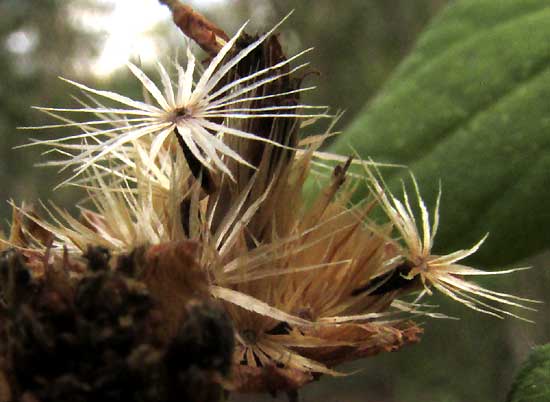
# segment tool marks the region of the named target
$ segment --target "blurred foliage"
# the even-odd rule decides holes
[[[52,187],[58,180],[51,169],[37,168],[32,166],[40,160],[38,149],[12,150],[14,146],[26,143],[30,133],[17,131],[16,127],[44,124],[49,119],[30,109],[32,105],[54,105],[61,107],[71,101],[66,94],[66,85],[57,78],[60,75],[74,75],[76,64],[92,58],[97,50],[97,42],[90,33],[82,31],[75,20],[71,3],[63,0],[1,0],[0,5],[0,70],[2,77],[0,81],[0,184],[0,200],[14,198],[16,202],[34,200],[38,197],[57,198],[62,204],[69,205],[74,198],[70,191],[62,194],[50,193]],[[91,0],[79,0],[78,4],[79,10],[97,10],[101,7]],[[2,221],[10,216],[7,205],[4,200],[0,210]]]
[[[349,154],[350,146],[362,156],[381,162],[406,164],[413,171],[432,206],[437,196],[439,179],[443,184],[441,227],[437,240],[438,250],[448,251],[474,244],[488,231],[492,235],[471,261],[493,267],[513,263],[546,249],[550,243],[549,220],[546,201],[550,196],[550,191],[545,184],[550,166],[550,118],[548,106],[550,95],[550,26],[550,11],[547,0],[531,0],[521,1],[463,0],[447,8],[421,37],[416,48],[400,67],[376,99],[339,138],[332,151]],[[396,169],[384,173],[388,183],[393,190],[398,191],[406,171]]]
[[[272,26],[292,10],[293,14],[289,21],[282,26],[282,30],[286,46],[290,54],[311,46],[316,47],[307,57],[311,64],[312,71],[320,74],[319,78],[311,77],[308,82],[318,85],[317,89],[310,94],[306,101],[330,106],[332,110],[345,110],[345,114],[341,124],[351,121],[389,76],[395,67],[412,46],[416,37],[431,18],[449,0],[394,0],[390,1],[376,0],[346,0],[341,2],[328,0],[242,0],[231,2],[232,14],[240,16],[237,25],[249,17],[253,27],[260,30],[266,26]],[[225,18],[216,17],[216,10],[211,10],[211,16],[225,28],[235,28],[236,24],[231,19],[228,24]]]
[[[532,351],[527,360],[522,367],[514,383],[511,391],[506,402],[546,402],[550,400],[550,344],[538,347]]]

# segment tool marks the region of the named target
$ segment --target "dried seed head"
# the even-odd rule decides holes
[[[322,374],[341,375],[333,368],[342,362],[393,350],[418,341],[421,329],[409,320],[416,315],[443,317],[418,301],[434,288],[472,308],[494,315],[515,315],[487,301],[518,307],[527,300],[480,288],[462,278],[468,275],[484,275],[488,273],[458,264],[482,244],[444,256],[431,254],[439,221],[437,206],[432,223],[415,183],[421,219],[418,224],[406,194],[401,202],[384,187],[368,163],[317,151],[325,139],[333,135],[332,127],[323,134],[299,141],[300,122],[320,115],[299,113],[311,107],[300,105],[301,81],[292,75],[306,65],[291,68],[289,64],[306,52],[287,59],[273,30],[257,38],[239,32],[232,38],[223,39],[223,32],[188,8],[168,0],[180,26],[213,56],[201,77],[194,82],[195,58],[189,51],[187,67],[177,66],[177,84],[175,88],[165,68],[159,64],[162,90],[135,65],[128,66],[157,104],[150,104],[72,83],[86,92],[122,104],[124,108],[104,106],[99,100],[75,110],[41,108],[66,123],[49,127],[76,126],[83,131],[80,135],[35,143],[52,145],[70,159],[62,164],[76,167],[76,175],[86,172],[87,178],[68,180],[87,190],[90,202],[79,221],[55,206],[48,208],[54,224],[18,208],[9,243],[24,249],[29,263],[42,268],[42,275],[52,281],[58,272],[47,265],[59,261],[71,273],[59,277],[40,308],[59,311],[85,306],[79,313],[89,322],[92,315],[103,317],[102,323],[118,316],[125,303],[127,276],[139,283],[163,318],[155,339],[169,348],[159,350],[154,342],[137,344],[127,361],[132,371],[141,359],[156,367],[169,357],[169,375],[160,381],[170,385],[164,400],[171,400],[198,386],[206,393],[195,393],[197,400],[208,400],[222,385],[237,391],[293,391]],[[326,173],[327,161],[343,163],[332,169],[328,182],[309,205],[303,198],[303,189],[314,168]],[[349,172],[352,163],[367,167],[359,179],[370,187],[371,197],[350,208],[359,175]],[[88,271],[72,299],[67,287],[85,250]],[[88,113],[99,119],[78,124],[56,113],[76,111]],[[54,239],[46,244],[36,236],[27,236],[29,223]],[[63,377],[59,388],[84,391],[80,383]],[[182,350],[201,350],[191,358],[193,364],[177,359]],[[378,207],[385,213],[385,223],[372,219]],[[234,370],[231,386],[225,380],[230,363]],[[201,357],[218,356],[202,364]],[[189,374],[181,383],[180,371]],[[96,300],[109,300],[109,308]],[[116,269],[100,269],[111,263]],[[184,152],[175,152],[177,142]]]
[[[189,317],[172,338],[166,340],[158,330],[165,322],[162,311],[143,283],[121,272],[113,271],[100,256],[105,255],[104,250],[90,248],[88,266],[80,276],[71,279],[72,291],[70,295],[60,294],[54,278],[45,276],[31,279],[35,283],[34,291],[29,293],[29,283],[15,282],[14,297],[0,313],[3,325],[0,331],[0,392],[10,400],[69,401],[169,401],[184,400],[194,402],[217,401],[222,392],[222,383],[226,381],[232,361],[233,330],[223,310],[215,303],[207,300],[190,302],[186,307]],[[20,254],[13,254],[2,262],[2,270],[14,271],[14,277],[25,271],[31,275]],[[2,282],[2,294],[6,292],[6,283]],[[187,353],[181,354],[182,347]]]
[[[273,65],[235,77],[235,68],[270,37],[283,21],[271,30],[242,48],[235,47],[244,29],[245,25],[218,51],[199,78],[195,82],[196,60],[189,47],[187,51],[187,67],[176,64],[176,86],[165,67],[159,63],[158,68],[162,85],[160,89],[137,65],[128,62],[128,67],[156,103],[152,104],[134,100],[113,92],[94,89],[69,80],[64,80],[85,92],[93,102],[91,106],[82,101],[82,108],[66,109],[37,107],[36,108],[61,120],[63,124],[29,128],[34,129],[69,127],[79,127],[83,133],[53,140],[34,140],[30,145],[52,145],[60,154],[69,156],[68,160],[61,162],[50,162],[45,165],[62,165],[64,170],[70,166],[75,166],[75,173],[66,183],[97,164],[105,166],[107,160],[127,163],[126,149],[136,142],[145,143],[149,154],[149,163],[153,164],[167,140],[175,133],[195,159],[212,172],[219,171],[234,179],[227,165],[228,158],[253,169],[251,163],[226,144],[223,138],[228,136],[267,143],[278,146],[284,146],[255,132],[247,131],[232,124],[233,121],[279,117],[301,120],[322,117],[326,115],[307,111],[326,108],[299,104],[279,105],[263,107],[257,105],[260,100],[288,96],[288,91],[273,92],[271,84],[305,67],[307,62],[291,70],[285,68],[291,62],[308,52],[307,50]],[[85,113],[92,116],[92,121],[76,122],[57,113]],[[110,101],[119,105],[112,107],[104,105],[102,101]],[[152,170],[153,165],[145,166]]]
[[[430,227],[430,219],[428,211],[421,197],[416,180],[412,176],[418,207],[421,213],[420,230],[418,226],[405,190],[403,203],[382,186],[373,174],[369,173],[372,192],[376,195],[380,205],[391,221],[401,238],[402,246],[397,240],[394,245],[401,250],[398,252],[408,271],[402,275],[403,279],[412,281],[419,278],[423,285],[423,290],[417,298],[418,301],[424,296],[431,293],[431,289],[435,288],[447,296],[459,302],[472,309],[500,318],[506,315],[526,321],[530,321],[501,307],[514,307],[526,310],[536,311],[521,303],[537,303],[537,301],[523,298],[490,290],[465,280],[464,277],[508,274],[526,269],[521,268],[498,271],[483,271],[457,263],[475,253],[483,243],[487,236],[469,249],[459,250],[444,256],[431,254],[439,223],[439,208],[441,193],[439,193],[433,217],[433,225]]]

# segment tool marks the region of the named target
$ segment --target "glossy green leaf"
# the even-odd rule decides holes
[[[474,261],[489,266],[513,263],[550,246],[550,184],[550,99],[550,3],[546,0],[462,0],[452,4],[431,25],[419,40],[418,44],[380,93],[332,147],[331,151],[346,154],[356,151],[364,158],[371,158],[376,161],[408,165],[417,177],[427,202],[433,206],[440,179],[443,189],[440,232],[436,242],[436,252],[469,246],[489,231],[490,236]],[[398,169],[383,171],[390,187],[396,191],[407,172]]]
[[[537,348],[532,351],[527,361],[525,362],[513,384],[512,389],[508,397],[507,402],[546,402],[550,400],[550,345],[546,345]]]

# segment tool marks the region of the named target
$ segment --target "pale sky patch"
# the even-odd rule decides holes
[[[115,70],[123,66],[129,59],[138,59],[145,64],[158,58],[160,49],[157,42],[152,34],[152,30],[161,22],[170,20],[171,16],[167,7],[161,6],[157,0],[96,0],[100,4],[109,7],[110,11],[98,14],[88,14],[77,17],[86,27],[99,31],[103,34],[104,42],[101,47],[100,54],[92,66],[91,71],[96,76],[106,76]],[[222,3],[227,0],[200,0],[201,7],[207,7]],[[195,5],[200,2],[194,1]]]

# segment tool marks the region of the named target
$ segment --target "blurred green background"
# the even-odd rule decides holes
[[[12,150],[34,136],[44,137],[55,133],[19,131],[15,127],[42,125],[52,120],[29,108],[33,105],[62,107],[75,104],[70,96],[77,92],[56,77],[62,76],[98,87],[110,88],[134,96],[142,91],[121,65],[127,56],[140,59],[146,65],[157,57],[165,60],[183,48],[184,38],[170,21],[168,12],[153,0],[0,0],[0,200],[30,201],[52,199],[70,209],[79,198],[79,192],[68,189],[50,191],[61,179],[52,168],[32,167],[45,159],[36,148]],[[272,26],[292,9],[296,12],[281,30],[289,54],[305,47],[316,46],[310,57],[312,66],[321,74],[307,78],[309,84],[317,85],[319,89],[308,95],[307,103],[329,105],[334,110],[346,110],[340,126],[345,127],[369,102],[413,46],[416,37],[449,0],[300,0],[219,0],[190,2],[228,32],[232,32],[246,19],[251,18],[251,32]],[[531,347],[550,341],[550,323],[547,306],[532,316],[538,324],[532,325],[512,320],[502,321],[477,314],[443,300],[435,299],[449,315],[461,317],[461,321],[443,321],[429,320],[424,323],[426,333],[421,343],[392,354],[382,355],[340,368],[349,371],[361,369],[359,374],[341,379],[322,378],[319,382],[307,386],[301,394],[304,401],[429,402],[503,401],[519,365]],[[547,255],[541,255],[524,262],[536,269],[491,281],[491,287],[550,302],[546,286],[550,279],[544,268],[550,259]],[[3,221],[9,220],[10,208],[4,202],[0,215]],[[232,397],[234,401],[258,401],[270,398],[251,397]]]

